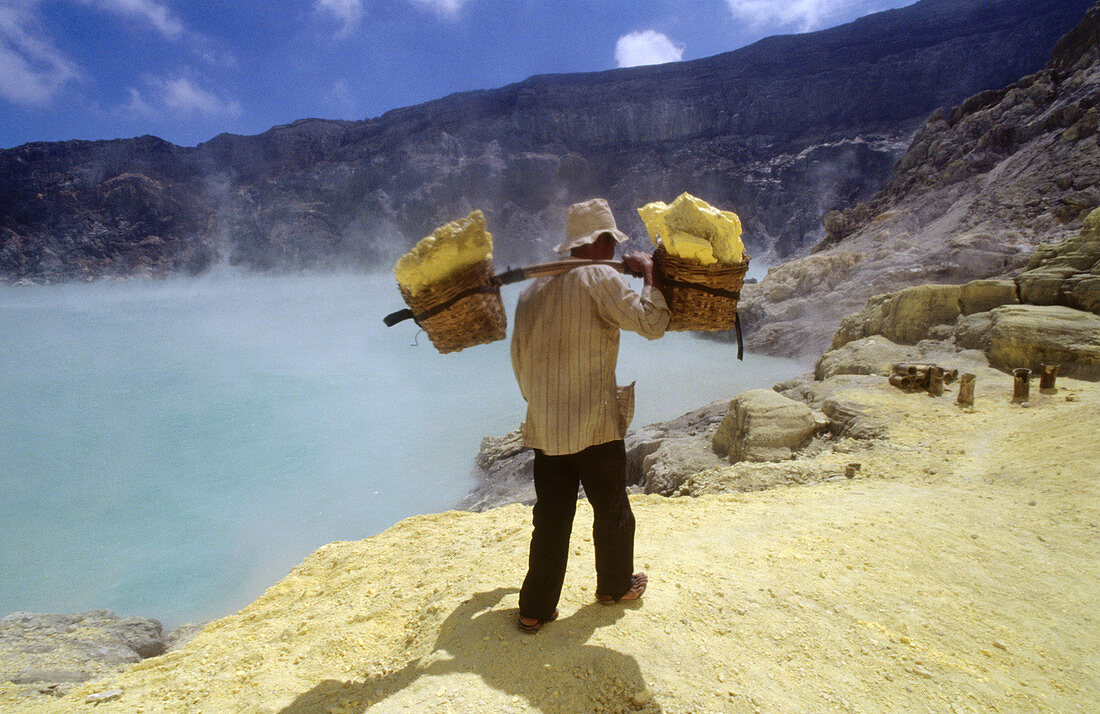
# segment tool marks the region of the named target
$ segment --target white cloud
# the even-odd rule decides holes
[[[173,79],[148,79],[149,91],[146,96],[133,87],[128,89],[129,100],[120,108],[120,113],[147,117],[168,114],[178,115],[239,116],[243,111],[239,102],[222,98],[214,93],[199,86],[185,76]]]
[[[237,115],[241,114],[241,107],[238,102],[222,100],[214,94],[195,85],[189,79],[179,78],[164,82],[164,103],[170,109],[186,112],[205,114],[214,114]]]
[[[408,1],[431,11],[438,15],[446,17],[452,17],[457,15],[465,5],[469,4],[470,0],[410,0]]]
[[[44,39],[39,31],[37,20],[28,4],[6,3],[0,6],[0,96],[18,104],[44,106],[69,82],[82,77],[78,66],[66,58],[48,39]]]
[[[619,38],[616,44],[615,57],[619,67],[629,67],[679,61],[683,58],[684,47],[674,43],[665,35],[653,30],[646,30],[638,32],[633,32]]]
[[[155,0],[80,0],[86,4],[94,6],[102,10],[126,17],[136,18],[147,22],[164,36],[170,39],[178,39],[184,34],[184,27],[181,21],[172,16],[167,6]]]
[[[120,109],[121,113],[133,116],[152,116],[157,113],[155,109],[147,103],[139,91],[133,88],[128,88],[128,93],[129,99]]]
[[[906,4],[913,0],[725,0],[734,16],[754,27],[782,27],[804,32],[822,28],[863,15]]]
[[[342,107],[350,108],[354,103],[347,79],[341,78],[334,82],[329,92],[329,96],[334,102]]]
[[[338,35],[345,36],[358,28],[364,14],[364,8],[361,0],[315,0],[314,9],[319,13],[330,15],[341,24]]]

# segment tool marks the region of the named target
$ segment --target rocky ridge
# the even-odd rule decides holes
[[[773,268],[762,281],[743,290],[742,316],[751,349],[785,355],[824,349],[843,315],[856,311],[873,296],[924,283],[960,284],[979,278],[1003,278],[1020,271],[1041,241],[1057,244],[1078,233],[1088,212],[1100,204],[1100,136],[1096,133],[1100,109],[1100,51],[1096,39],[1100,22],[1100,7],[1093,7],[1075,29],[1059,42],[1045,69],[1000,89],[977,94],[953,109],[934,112],[915,137],[887,188],[870,202],[825,216],[828,235],[810,255]],[[1092,262],[1078,269],[1087,273],[1096,262]]]
[[[498,263],[542,258],[561,229],[567,204],[599,194],[608,197],[629,232],[643,235],[633,208],[655,199],[668,200],[685,190],[742,214],[752,255],[788,256],[819,240],[824,213],[868,198],[889,179],[892,165],[928,113],[1039,68],[1057,39],[1078,21],[1089,0],[1036,3],[1025,0],[923,2],[870,16],[845,26],[805,35],[774,37],[724,55],[688,62],[583,75],[542,75],[499,89],[459,94],[364,121],[303,120],[251,137],[222,135],[191,149],[152,137],[96,142],[34,143],[0,152],[0,276],[15,282],[199,272],[217,260],[259,270],[385,265],[437,225],[483,207],[497,240]]]

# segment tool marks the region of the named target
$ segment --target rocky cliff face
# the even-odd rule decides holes
[[[223,135],[195,148],[177,147],[152,137],[108,142],[30,144],[0,153],[0,276],[38,280],[201,270],[217,259],[258,269],[385,264],[436,225],[478,207],[485,209],[501,263],[541,258],[560,231],[567,204],[598,194],[607,196],[628,230],[643,235],[632,209],[653,199],[670,199],[684,189],[741,213],[753,255],[788,256],[820,240],[822,215],[870,197],[883,186],[913,132],[931,111],[1038,69],[1057,39],[1077,22],[1091,0],[925,2],[810,35],[774,37],[737,51],[691,62],[582,75],[539,76],[501,89],[456,95],[361,122],[304,120],[251,137]]]
[[[1040,243],[1057,243],[1078,233],[1089,210],[1100,204],[1100,138],[1097,133],[1100,92],[1100,6],[1096,6],[1057,45],[1046,68],[1001,89],[978,93],[953,109],[934,112],[918,132],[887,187],[870,202],[826,215],[827,236],[809,256],[775,267],[759,285],[745,287],[742,313],[752,348],[784,355],[824,349],[844,314],[857,311],[872,296],[923,283],[960,284],[978,278],[1010,276],[1020,270]]]

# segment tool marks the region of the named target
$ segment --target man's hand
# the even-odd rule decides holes
[[[644,285],[655,285],[652,255],[642,252],[632,252],[623,256],[624,264],[633,272],[643,274]]]

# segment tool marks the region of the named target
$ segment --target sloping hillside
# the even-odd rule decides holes
[[[533,637],[516,630],[517,589],[525,564],[531,509],[512,505],[480,514],[454,512],[410,519],[371,539],[324,546],[242,612],[212,623],[185,648],[132,666],[117,676],[88,683],[60,699],[38,694],[24,700],[15,685],[0,684],[0,708],[19,711],[494,712],[910,711],[1090,711],[1100,695],[1100,642],[1096,634],[1100,490],[1094,466],[1100,461],[1100,385],[1061,379],[1057,395],[1035,395],[1028,410],[1009,404],[1011,376],[982,370],[974,409],[960,410],[950,395],[937,399],[880,385],[846,392],[886,428],[885,440],[847,442],[798,464],[832,473],[851,461],[862,463],[860,477],[761,492],[678,498],[635,496],[638,565],[649,572],[651,586],[640,603],[608,608],[593,602],[589,508],[580,507],[560,618]],[[695,492],[722,492],[723,470],[698,476]],[[117,698],[95,706],[86,699],[99,694]]]
[[[742,309],[752,349],[780,354],[821,351],[827,345],[841,317],[859,309],[871,296],[922,283],[961,283],[978,278],[1008,276],[1020,270],[1040,243],[1056,243],[1077,233],[1090,209],[1100,205],[1100,70],[1100,9],[1097,5],[1057,46],[1045,69],[998,90],[979,93],[953,109],[935,112],[918,132],[887,188],[870,202],[826,217],[828,236],[810,255],[774,268],[760,285],[747,287]]]

